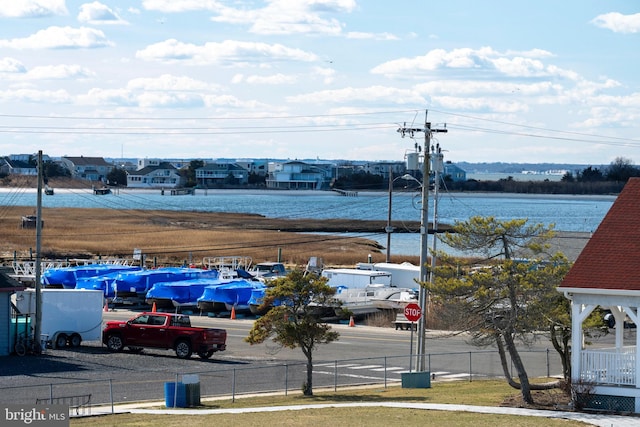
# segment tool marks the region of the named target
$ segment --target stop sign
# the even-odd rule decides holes
[[[404,310],[404,314],[407,319],[408,320],[412,322],[418,321],[421,317],[422,313],[422,311],[418,304],[414,303],[410,303],[405,306]]]

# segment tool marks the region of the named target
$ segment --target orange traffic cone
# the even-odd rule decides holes
[[[349,323],[349,327],[355,327],[355,323],[353,315],[352,317],[351,315]]]
[[[156,302],[153,302],[152,308],[152,312],[156,312],[157,307],[156,306]]]
[[[236,318],[235,306],[233,306],[231,312],[230,318],[231,320],[235,320]]]

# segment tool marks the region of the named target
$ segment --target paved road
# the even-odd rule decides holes
[[[171,350],[146,350],[141,354],[108,352],[99,342],[87,342],[77,349],[48,350],[43,356],[8,357],[0,363],[0,392],[4,403],[32,402],[37,398],[46,398],[50,396],[75,396],[91,394],[93,403],[122,402],[152,399],[158,400],[164,397],[164,383],[182,379],[183,374],[198,374],[202,396],[213,396],[288,389],[299,390],[306,373],[305,360],[300,350],[280,349],[269,343],[252,346],[243,341],[252,325],[253,319],[227,319],[192,316],[194,326],[222,327],[228,330],[228,350],[214,355],[210,360],[202,360],[195,356],[188,360],[177,359]],[[410,347],[411,332],[363,326],[334,325],[341,335],[340,341],[319,347],[314,356],[314,387],[327,387],[371,383],[398,382],[403,372],[408,372],[411,366]],[[501,375],[497,354],[489,349],[486,353],[475,353],[481,350],[467,344],[462,337],[443,337],[434,332],[429,332],[427,342],[430,370],[438,379],[457,378],[469,378],[469,372],[475,377]],[[552,375],[560,372],[559,363],[554,351],[544,352],[549,344],[542,342],[535,353],[523,352],[531,376],[546,376],[548,356]],[[130,318],[136,313],[126,310],[116,310],[105,314],[105,320]]]

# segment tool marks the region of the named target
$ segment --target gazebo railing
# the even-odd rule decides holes
[[[581,355],[581,364],[580,379],[583,381],[598,384],[606,384],[636,386],[636,350],[635,346],[628,346],[619,349],[613,348],[609,349],[587,350],[582,350]]]

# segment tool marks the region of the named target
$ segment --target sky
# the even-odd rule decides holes
[[[245,159],[253,158],[397,161],[424,145],[427,133],[432,144],[440,144],[445,160],[474,162],[608,164],[621,157],[640,165],[640,2],[633,0],[451,0],[440,2],[417,0],[104,0],[91,2],[64,0],[0,0],[0,155],[43,153],[52,157],[85,155],[110,158]],[[413,134],[397,132],[402,128],[417,129]],[[424,133],[428,121],[432,130],[448,131]]]

